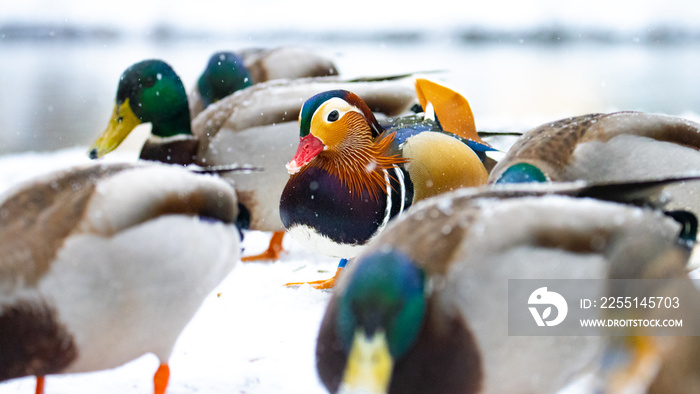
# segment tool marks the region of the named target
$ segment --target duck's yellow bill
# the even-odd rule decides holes
[[[117,148],[121,143],[137,125],[143,122],[134,114],[129,105],[128,97],[121,105],[115,104],[114,110],[106,129],[90,148],[88,153],[91,159],[95,159],[101,157]]]
[[[431,104],[444,130],[476,142],[483,143],[477,132],[475,125],[474,117],[468,101],[460,94],[444,86],[423,78],[418,78],[415,83],[417,96],[420,103],[424,110]]]
[[[364,330],[356,330],[342,381],[339,390],[339,394],[361,393],[374,394],[384,394],[388,393],[393,367],[393,359],[389,352],[386,336],[383,331],[377,331],[370,339],[366,336]]]

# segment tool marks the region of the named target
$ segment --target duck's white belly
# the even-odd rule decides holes
[[[333,257],[350,259],[355,257],[363,248],[365,244],[340,244],[333,241],[328,237],[323,235],[314,229],[304,225],[293,225],[287,232],[296,240],[311,249],[321,254]]]
[[[59,321],[67,326],[74,336],[78,351],[78,357],[65,372],[83,372],[115,367],[149,352],[155,353],[163,362],[167,362],[176,339],[199,307],[203,300],[229,273],[239,258],[239,234],[234,226],[202,221],[193,217],[166,216],[144,223],[109,238],[88,234],[73,236],[66,240],[49,272],[39,283],[39,292],[56,307]]]

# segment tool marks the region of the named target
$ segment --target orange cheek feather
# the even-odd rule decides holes
[[[294,174],[300,171],[301,168],[307,164],[324,149],[324,144],[316,137],[311,134],[301,139],[296,153],[292,160],[285,166],[290,174]]]

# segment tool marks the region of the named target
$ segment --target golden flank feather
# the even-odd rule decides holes
[[[488,173],[477,155],[466,145],[460,141],[447,135],[437,132],[424,132],[409,139],[404,145],[403,154],[409,161],[406,168],[415,186],[414,193],[414,202],[419,200],[464,187],[472,187],[486,184],[488,177]]]

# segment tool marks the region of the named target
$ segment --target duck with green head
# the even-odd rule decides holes
[[[586,181],[590,183],[643,181],[696,173],[700,166],[700,124],[686,119],[665,115],[636,112],[590,114],[568,118],[544,124],[525,133],[509,150],[504,157],[494,168],[489,177],[489,183]],[[700,190],[700,182],[687,182],[674,185],[666,189],[671,201],[666,208],[676,216],[685,211],[696,217],[700,214],[700,201],[696,197]]]
[[[635,112],[620,112],[607,114],[591,114],[567,118],[546,123],[527,132],[513,145],[491,173],[489,179],[490,183],[541,181],[568,181],[583,180],[589,182],[617,182],[671,176],[697,168],[700,161],[700,156],[697,152],[700,147],[700,124],[686,119],[664,115]]]
[[[246,49],[238,52],[224,51],[214,53],[210,58],[204,71],[189,95],[192,119],[210,105],[238,91],[259,83],[280,79],[293,79],[332,76],[338,75],[337,68],[330,59],[312,52],[298,48],[290,47],[281,47],[269,49]]]
[[[102,156],[116,148],[136,126],[142,123],[151,123],[151,133],[141,149],[140,158],[172,164],[188,165],[197,162],[200,142],[192,133],[190,108],[184,86],[180,78],[168,64],[160,60],[151,59],[142,61],[131,66],[121,76],[117,91],[115,108],[107,128],[90,149],[89,155],[93,160]],[[231,94],[252,84],[247,70],[242,65],[242,60],[234,54],[221,52],[213,55],[198,82],[198,87],[204,104],[198,103],[197,108],[205,107]],[[261,254],[243,257],[247,261],[278,258],[282,250],[283,232],[277,231],[272,237],[268,249]],[[250,210],[241,205],[242,214],[238,223],[242,228],[250,228]]]
[[[586,373],[602,368],[603,386],[628,388],[638,384],[649,385],[661,378],[655,369],[643,368],[650,359],[672,376],[674,370],[665,367],[691,361],[692,355],[666,351],[654,337],[648,337],[639,330],[629,329],[630,341],[609,340],[602,336],[517,336],[508,334],[509,279],[601,279],[601,292],[607,279],[634,278],[677,278],[685,281],[688,302],[700,302],[697,291],[688,280],[684,266],[690,251],[678,238],[680,225],[655,211],[622,204],[563,196],[522,197],[527,193],[589,193],[602,190],[573,184],[562,189],[556,184],[544,192],[544,185],[522,186],[516,185],[463,189],[421,202],[392,224],[366,247],[340,279],[323,318],[317,341],[317,370],[326,388],[333,393],[473,393],[556,392]],[[671,341],[676,351],[689,342],[696,349],[700,341],[681,339]],[[607,355],[614,353],[626,355],[615,365],[604,364]],[[698,373],[692,371],[683,376],[690,383]],[[616,184],[610,190],[621,190]]]
[[[300,49],[283,47],[271,49],[251,49],[236,53],[228,51],[215,52],[210,58],[188,100],[181,80],[170,66],[161,60],[145,60],[129,67],[120,78],[114,112],[107,129],[90,149],[90,156],[95,159],[114,150],[139,123],[152,123],[151,144],[155,146],[162,145],[160,151],[142,153],[141,158],[183,164],[192,163],[197,152],[196,143],[191,141],[182,145],[156,139],[191,139],[190,120],[209,106],[236,92],[247,88],[256,83],[285,78],[290,79],[338,75],[336,67],[330,59]],[[189,104],[189,119],[185,112]]]
[[[242,57],[232,52],[217,52],[211,56],[205,70],[197,81],[197,90],[203,102],[203,109],[237,91],[252,86],[254,82],[247,69],[243,63],[244,61]]]
[[[89,150],[89,156],[93,159],[103,156],[117,148],[135,127],[143,122],[152,124],[151,134],[141,150],[140,158],[174,164],[189,164],[195,162],[199,142],[192,133],[187,95],[182,82],[179,77],[167,63],[156,59],[142,61],[131,66],[121,75],[117,91],[115,107],[106,129]]]
[[[394,114],[404,111],[412,102],[412,90],[404,80],[361,82],[346,82],[334,77],[325,77],[291,80],[279,80],[257,84],[225,97],[192,120],[187,104],[188,100],[181,80],[169,65],[162,61],[153,59],[140,62],[128,68],[120,78],[114,112],[106,130],[89,151],[91,158],[101,157],[117,147],[139,123],[151,123],[152,131],[141,151],[141,159],[181,164],[193,163],[203,167],[230,166],[239,163],[264,170],[253,175],[242,173],[226,173],[221,175],[235,182],[241,210],[240,228],[275,232],[268,250],[257,256],[245,256],[244,260],[265,259],[276,259],[280,256],[283,229],[278,210],[279,198],[288,176],[283,167],[287,155],[292,155],[297,133],[296,123],[290,121],[298,115],[300,101],[304,98],[329,88],[352,87],[364,95],[370,104],[382,112]],[[234,77],[238,73],[231,70],[229,62],[221,62],[225,72],[209,70],[211,75]],[[280,70],[267,75],[282,75]]]

